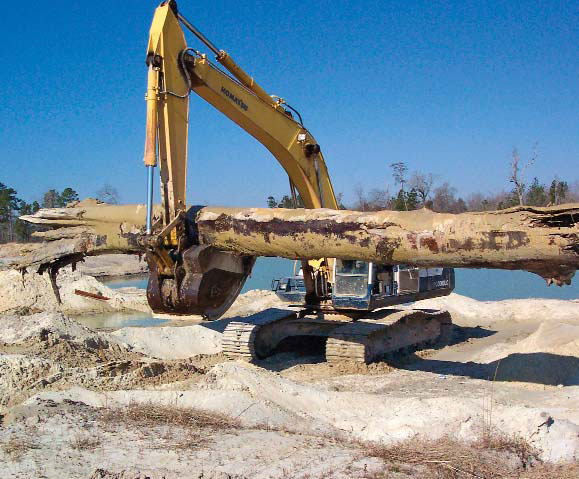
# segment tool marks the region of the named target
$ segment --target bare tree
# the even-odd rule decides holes
[[[119,194],[116,188],[115,188],[109,184],[104,184],[96,193],[97,199],[105,203],[112,204],[119,204]]]
[[[482,194],[477,192],[471,194],[466,198],[466,202],[468,211],[485,211],[489,209],[489,199]]]
[[[536,158],[536,145],[535,145],[531,159],[523,166],[520,165],[521,162],[520,155],[515,147],[512,152],[511,171],[510,182],[514,184],[519,203],[520,206],[524,205],[525,201],[524,193],[525,189],[524,178],[525,171],[535,162]]]
[[[414,172],[409,181],[409,187],[415,190],[419,197],[421,202],[421,205],[424,206],[431,192],[434,181],[434,177],[431,173],[423,174],[419,172]]]
[[[389,209],[390,198],[389,191],[387,190],[374,189],[369,192],[368,197],[368,211],[378,211],[382,210]]]
[[[460,213],[467,211],[467,206],[464,200],[456,197],[456,189],[446,182],[434,190],[433,205],[433,210],[437,212]]]
[[[569,185],[569,189],[567,199],[570,202],[579,202],[579,180],[575,181]]]
[[[450,186],[448,182],[444,182],[441,186],[437,187],[434,191],[433,204],[433,210],[437,212],[450,212],[452,206],[456,201],[456,189]]]
[[[362,185],[359,183],[354,186],[354,194],[356,198],[355,202],[353,206],[354,209],[360,211],[368,211],[368,203],[364,189]]]
[[[378,211],[386,209],[389,209],[390,203],[390,196],[388,190],[372,189],[367,195],[361,184],[357,184],[354,189],[354,192],[356,199],[351,208],[358,211]]]

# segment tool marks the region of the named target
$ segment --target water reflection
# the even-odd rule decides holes
[[[142,289],[146,289],[147,286],[148,276],[147,274],[138,274],[134,275],[121,276],[113,277],[109,277],[99,278],[99,281],[106,285],[112,289],[118,289],[128,287],[132,287]]]
[[[117,329],[127,327],[148,327],[157,326],[170,322],[166,319],[154,318],[151,314],[147,313],[134,311],[135,312],[114,312],[91,314],[73,317],[75,320],[88,328],[96,330],[106,330]]]

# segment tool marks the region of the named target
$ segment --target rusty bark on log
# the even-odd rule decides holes
[[[190,217],[196,222],[200,244],[210,244],[222,250],[256,256],[278,256],[292,259],[329,257],[364,260],[389,264],[405,264],[423,267],[443,266],[469,268],[484,268],[531,271],[559,284],[569,284],[574,272],[579,266],[579,203],[551,207],[519,207],[493,212],[450,214],[435,213],[426,209],[408,212],[383,211],[375,212],[338,211],[325,209],[309,210],[203,207]],[[37,223],[58,226],[85,226],[80,238],[56,240],[60,247],[43,253],[38,250],[21,261],[20,266],[38,265],[47,260],[51,261],[66,251],[91,255],[111,252],[132,253],[141,251],[139,239],[143,235],[145,218],[144,205],[80,205],[73,208],[40,211],[23,219]]]

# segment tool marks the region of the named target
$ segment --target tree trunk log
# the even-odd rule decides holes
[[[523,206],[500,211],[456,214],[435,213],[425,209],[408,212],[383,211],[379,212],[340,211],[323,209],[311,210],[206,207],[198,209],[191,219],[195,221],[200,243],[212,245],[221,250],[256,256],[274,256],[296,259],[325,257],[362,260],[388,264],[404,264],[425,267],[442,267],[483,268],[531,271],[558,284],[569,284],[575,270],[579,268],[579,203],[544,208]],[[40,265],[44,258],[52,262],[60,250],[91,255],[112,252],[134,253],[143,250],[139,240],[144,232],[145,213],[143,205],[114,206],[108,205],[81,205],[72,208],[44,210],[22,219],[36,223],[58,226],[85,226],[80,238],[71,239],[59,234],[52,235],[62,244],[51,253],[50,242],[45,252],[35,251],[33,257],[22,259],[20,266]]]

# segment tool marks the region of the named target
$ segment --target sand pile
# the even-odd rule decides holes
[[[187,360],[161,361],[143,355],[113,335],[88,329],[59,313],[45,312],[28,316],[0,316],[0,406],[0,411],[7,406],[18,402],[40,390],[49,389],[64,389],[77,386],[106,390],[128,389],[176,382],[190,379],[202,374],[219,360],[198,358]]]
[[[20,354],[0,354],[0,414],[6,411],[10,405],[16,404],[25,399],[38,389],[43,389],[41,382],[44,378],[54,376],[62,371],[61,367],[51,361],[40,358],[35,358]]]
[[[497,379],[507,381],[519,381],[538,382],[551,385],[579,385],[579,325],[559,322],[541,322],[533,333],[523,339],[510,342],[501,342],[490,346],[472,357],[473,361],[490,364],[497,370]]]
[[[246,317],[260,312],[270,308],[287,308],[288,304],[280,300],[274,292],[267,290],[251,290],[243,294],[239,295],[228,311],[224,314],[223,318],[231,318],[237,316]]]
[[[79,272],[73,272],[69,269],[62,269],[57,278],[62,304],[58,304],[51,285],[48,275],[40,275],[33,273],[22,274],[14,270],[0,271],[0,314],[12,311],[26,314],[30,312],[51,311],[58,311],[70,314],[78,314],[125,310],[150,311],[144,291],[134,288],[125,288],[121,291],[112,290],[101,283],[91,276],[86,276]],[[111,299],[107,301],[97,300],[80,296],[75,294],[76,289],[101,295]]]
[[[485,377],[494,377],[496,371],[497,380],[523,382],[548,385],[579,385],[579,300],[556,300],[540,299],[492,301],[483,302],[455,294],[415,303],[415,307],[447,308],[451,313],[455,324],[464,327],[482,326],[489,336],[480,340],[478,345],[466,349],[463,354],[451,351],[439,353],[440,359],[464,362],[469,360],[484,366]]]
[[[554,321],[569,322],[579,324],[579,300],[523,299],[518,299],[498,301],[480,301],[453,293],[448,296],[415,302],[411,307],[423,308],[446,309],[470,324],[490,324],[496,322],[507,322]]]
[[[33,341],[46,341],[49,337],[54,341],[61,339],[79,343],[89,344],[104,343],[106,337],[89,329],[59,313],[51,313],[45,312],[27,316],[5,315],[0,317],[0,342],[7,344],[18,344]]]
[[[109,334],[111,336],[131,346],[132,349],[151,357],[162,359],[181,359],[203,354],[214,354],[222,352],[221,341],[222,333],[200,324],[196,325],[173,327],[143,328],[123,328]]]

